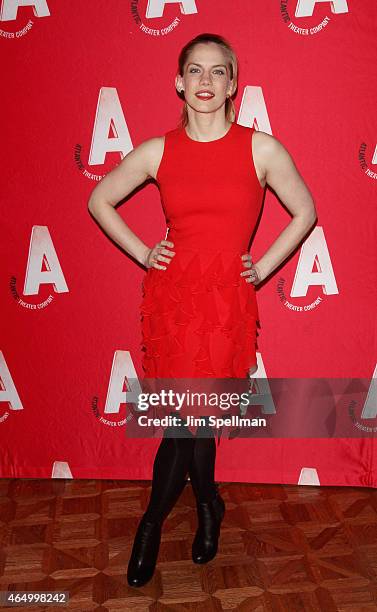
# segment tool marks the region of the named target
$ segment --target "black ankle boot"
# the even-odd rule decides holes
[[[130,586],[139,587],[147,583],[153,576],[158,555],[161,537],[161,522],[151,522],[146,520],[145,514],[141,520],[137,529],[127,571],[127,581]]]
[[[220,533],[220,525],[225,513],[225,503],[217,491],[216,497],[209,502],[197,502],[198,520],[199,525],[192,546],[192,558],[195,564],[204,564],[211,560],[216,556],[218,547],[218,540]]]

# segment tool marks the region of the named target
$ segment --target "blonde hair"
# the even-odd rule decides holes
[[[231,80],[233,78],[233,93],[225,100],[225,116],[227,120],[233,123],[236,117],[236,113],[232,97],[236,92],[237,88],[238,68],[238,62],[237,57],[233,49],[227,40],[223,37],[219,35],[210,33],[202,33],[191,40],[183,47],[179,55],[178,62],[178,74],[183,77],[184,67],[188,59],[189,55],[196,45],[200,43],[216,43],[223,49]],[[186,101],[182,108],[179,125],[183,128],[188,124],[188,118],[187,105]],[[179,92],[179,97],[184,100],[184,92]]]

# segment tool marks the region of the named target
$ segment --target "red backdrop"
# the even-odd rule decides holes
[[[261,323],[256,384],[261,377],[363,378],[364,383],[354,425],[376,426],[375,390],[370,383],[376,375],[376,248],[376,70],[377,5],[374,0],[319,2],[309,0],[199,1],[164,2],[159,0],[64,2],[53,0],[27,3],[10,0],[2,5],[0,38],[3,72],[2,174],[0,399],[1,477],[150,478],[158,440],[128,439],[124,431],[126,378],[135,375],[142,378],[140,320],[141,284],[146,271],[104,235],[86,208],[94,184],[144,139],[163,134],[177,125],[182,103],[175,94],[174,80],[180,48],[200,32],[216,32],[228,38],[240,58],[239,92],[235,101],[238,122],[271,133],[287,147],[315,199],[319,221],[311,234],[257,292]],[[372,437],[328,438],[325,419],[316,420],[318,438],[221,440],[215,476],[221,481],[377,486],[377,453]],[[157,187],[152,180],[116,209],[149,247],[165,236],[166,228]],[[291,218],[272,190],[267,190],[261,220],[251,251],[257,261]],[[305,401],[283,419],[305,419]]]

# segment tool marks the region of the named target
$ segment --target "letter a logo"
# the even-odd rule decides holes
[[[18,12],[18,8],[22,6],[22,7],[29,6],[33,7],[33,12],[36,17],[43,17],[50,16],[49,9],[46,0],[38,0],[34,1],[24,0],[3,0],[1,4],[0,11],[0,21],[12,21],[17,19]]]
[[[346,0],[298,0],[296,6],[295,17],[307,17],[312,16],[315,8],[315,4],[323,3],[330,4],[331,12],[337,14],[348,13],[348,6]]]

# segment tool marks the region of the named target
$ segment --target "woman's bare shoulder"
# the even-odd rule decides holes
[[[149,138],[140,143],[135,149],[137,149],[139,154],[144,157],[148,168],[149,175],[155,179],[159,164],[163,154],[165,137],[164,135]]]
[[[280,155],[287,151],[286,147],[283,144],[278,138],[260,130],[255,130],[254,135],[255,148],[256,152],[259,157],[264,157],[265,159]]]

